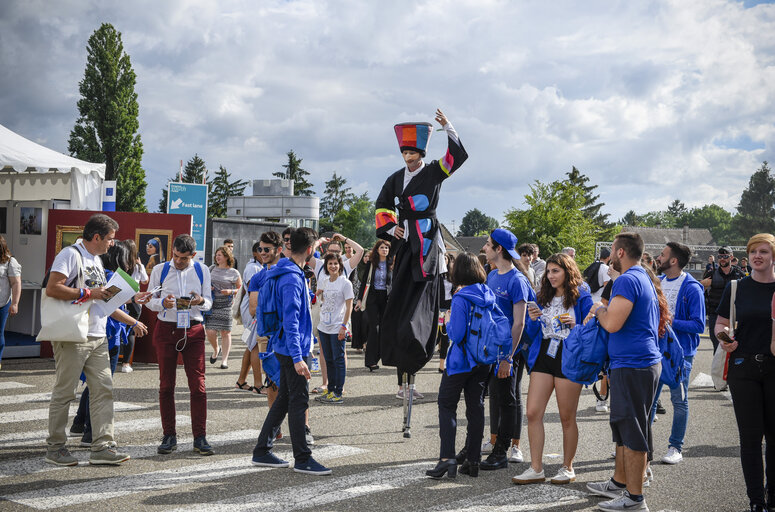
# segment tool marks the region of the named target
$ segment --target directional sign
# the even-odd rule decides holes
[[[168,183],[168,213],[175,214],[188,214],[192,215],[191,235],[194,239],[196,243],[196,254],[195,259],[204,263],[206,232],[206,228],[208,200],[208,186],[203,184],[198,184],[174,182]]]

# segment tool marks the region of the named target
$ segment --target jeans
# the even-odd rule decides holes
[[[469,462],[479,462],[481,458],[481,445],[484,429],[484,392],[488,376],[493,367],[488,365],[478,365],[469,372],[448,375],[445,371],[442,377],[438,393],[440,452],[440,459],[451,459],[455,457],[455,444],[457,421],[456,412],[462,390],[466,404],[467,434],[464,448]]]
[[[89,405],[89,391],[88,382],[82,394],[73,424],[84,425],[84,434],[89,433],[91,436],[91,421]],[[118,363],[119,347],[109,350],[111,376],[113,376]]]
[[[309,391],[307,379],[296,372],[292,358],[281,354],[275,353],[281,367],[281,376],[278,395],[266,417],[253,452],[253,457],[259,457],[265,455],[272,449],[274,441],[284,419],[287,414],[294,459],[297,464],[304,464],[311,456],[311,451],[306,441],[305,422],[305,414],[309,406]]]
[[[328,375],[329,381],[328,386],[328,390],[338,396],[342,394],[346,373],[345,356],[345,340],[338,340],[338,334],[331,334],[319,331],[320,342],[328,371]]]
[[[490,434],[496,434],[499,442],[498,450],[504,454],[510,443],[510,439],[520,439],[523,415],[523,408],[521,394],[521,382],[525,364],[522,354],[518,351],[514,358],[512,376],[501,380],[495,375],[490,375],[489,388]]]
[[[4,307],[0,307],[0,362],[2,361],[2,357],[5,346],[5,339],[4,335],[5,325],[9,314],[11,302],[10,300]]]
[[[690,376],[688,374],[686,378],[679,387],[670,389],[671,397],[671,402],[673,406],[673,419],[668,446],[676,448],[681,453],[687,428],[688,420],[688,389]],[[658,401],[663,387],[663,383],[659,383],[657,389],[650,415],[650,421],[652,422],[655,415]],[[691,364],[695,356],[689,356],[684,359]]]

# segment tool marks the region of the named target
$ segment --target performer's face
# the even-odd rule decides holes
[[[401,152],[408,169],[412,171],[416,170],[422,164],[422,159],[419,152],[411,150],[405,150]]]

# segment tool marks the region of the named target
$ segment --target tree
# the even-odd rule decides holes
[[[350,192],[350,188],[345,186],[347,182],[346,178],[338,176],[335,171],[331,180],[325,182],[326,189],[323,197],[320,203],[320,231],[325,232],[333,229],[333,222],[335,217],[338,212],[348,207],[357,198],[354,194]]]
[[[499,227],[499,222],[494,218],[488,216],[479,210],[477,208],[466,212],[462,220],[457,236],[463,236],[467,237],[474,236],[479,236],[485,234],[489,235],[490,232]]]
[[[651,211],[639,216],[639,222],[641,226],[664,228],[672,228],[679,227],[676,219],[672,214],[667,211]]]
[[[585,201],[585,205],[582,209],[585,214],[598,225],[602,228],[609,228],[613,225],[608,220],[609,214],[603,214],[599,212],[604,205],[602,202],[598,203],[599,195],[592,195],[599,185],[587,185],[590,178],[583,174],[574,166],[571,171],[565,174],[568,176],[567,181],[571,184],[580,187],[583,191],[583,196]]]
[[[767,161],[764,161],[761,166],[750,178],[748,187],[743,191],[737,208],[738,214],[734,219],[733,224],[739,243],[744,243],[753,235],[759,233],[775,233],[775,179],[772,175]]]
[[[182,180],[179,174],[167,181],[179,181],[186,183],[196,183],[200,184],[209,182],[209,172],[203,160],[196,153],[187,163],[183,170]],[[162,197],[159,203],[159,212],[163,213],[167,213],[167,200],[168,188],[166,185],[162,192]],[[210,196],[208,193],[208,200]]]
[[[231,175],[221,164],[214,178],[210,184],[208,202],[208,218],[222,218],[226,217],[227,211],[227,199],[231,197],[243,195],[245,189],[249,183],[243,180],[230,181]]]
[[[311,196],[315,193],[312,189],[312,184],[304,177],[311,174],[300,166],[303,159],[297,157],[292,149],[287,153],[288,159],[288,163],[284,165],[285,171],[273,172],[273,176],[285,179],[293,180],[294,184],[294,195],[301,196]]]
[[[505,215],[507,225],[520,241],[538,244],[544,254],[558,253],[564,246],[573,246],[576,250],[576,259],[579,267],[583,269],[594,260],[595,244],[597,238],[598,226],[582,211],[587,201],[584,195],[584,189],[567,181],[557,181],[547,184],[537,181],[530,187],[531,193],[525,196],[526,210],[509,209]]]
[[[723,245],[732,245],[731,229],[733,216],[729,212],[717,204],[711,204],[690,209],[686,214],[685,219],[686,224],[692,228],[705,228],[710,231],[716,244]]]
[[[626,226],[636,226],[640,225],[640,219],[638,215],[633,210],[629,210],[622,219],[620,219],[619,223]]]
[[[139,109],[135,90],[136,76],[132,68],[129,55],[124,52],[121,34],[110,23],[105,23],[89,37],[87,48],[87,63],[83,80],[79,82],[80,98],[77,103],[79,115],[68,141],[68,152],[77,158],[106,164],[106,180],[116,180],[116,207],[118,211],[146,211],[145,195],[146,187],[145,172],[141,166],[143,147],[138,133],[139,125],[138,117]]]
[[[335,216],[333,223],[337,230],[346,236],[355,240],[367,250],[376,242],[375,217],[375,206],[366,193],[356,197],[356,198],[349,206],[349,208],[338,211]]]
[[[688,214],[688,210],[683,202],[676,198],[667,208],[667,213],[673,217],[674,221],[674,225],[677,227],[681,227],[685,224],[687,219],[686,216]]]

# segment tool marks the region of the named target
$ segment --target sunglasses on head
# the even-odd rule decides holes
[[[262,253],[260,252],[268,253],[275,248],[269,247],[259,247],[258,249],[257,247],[257,252]]]

